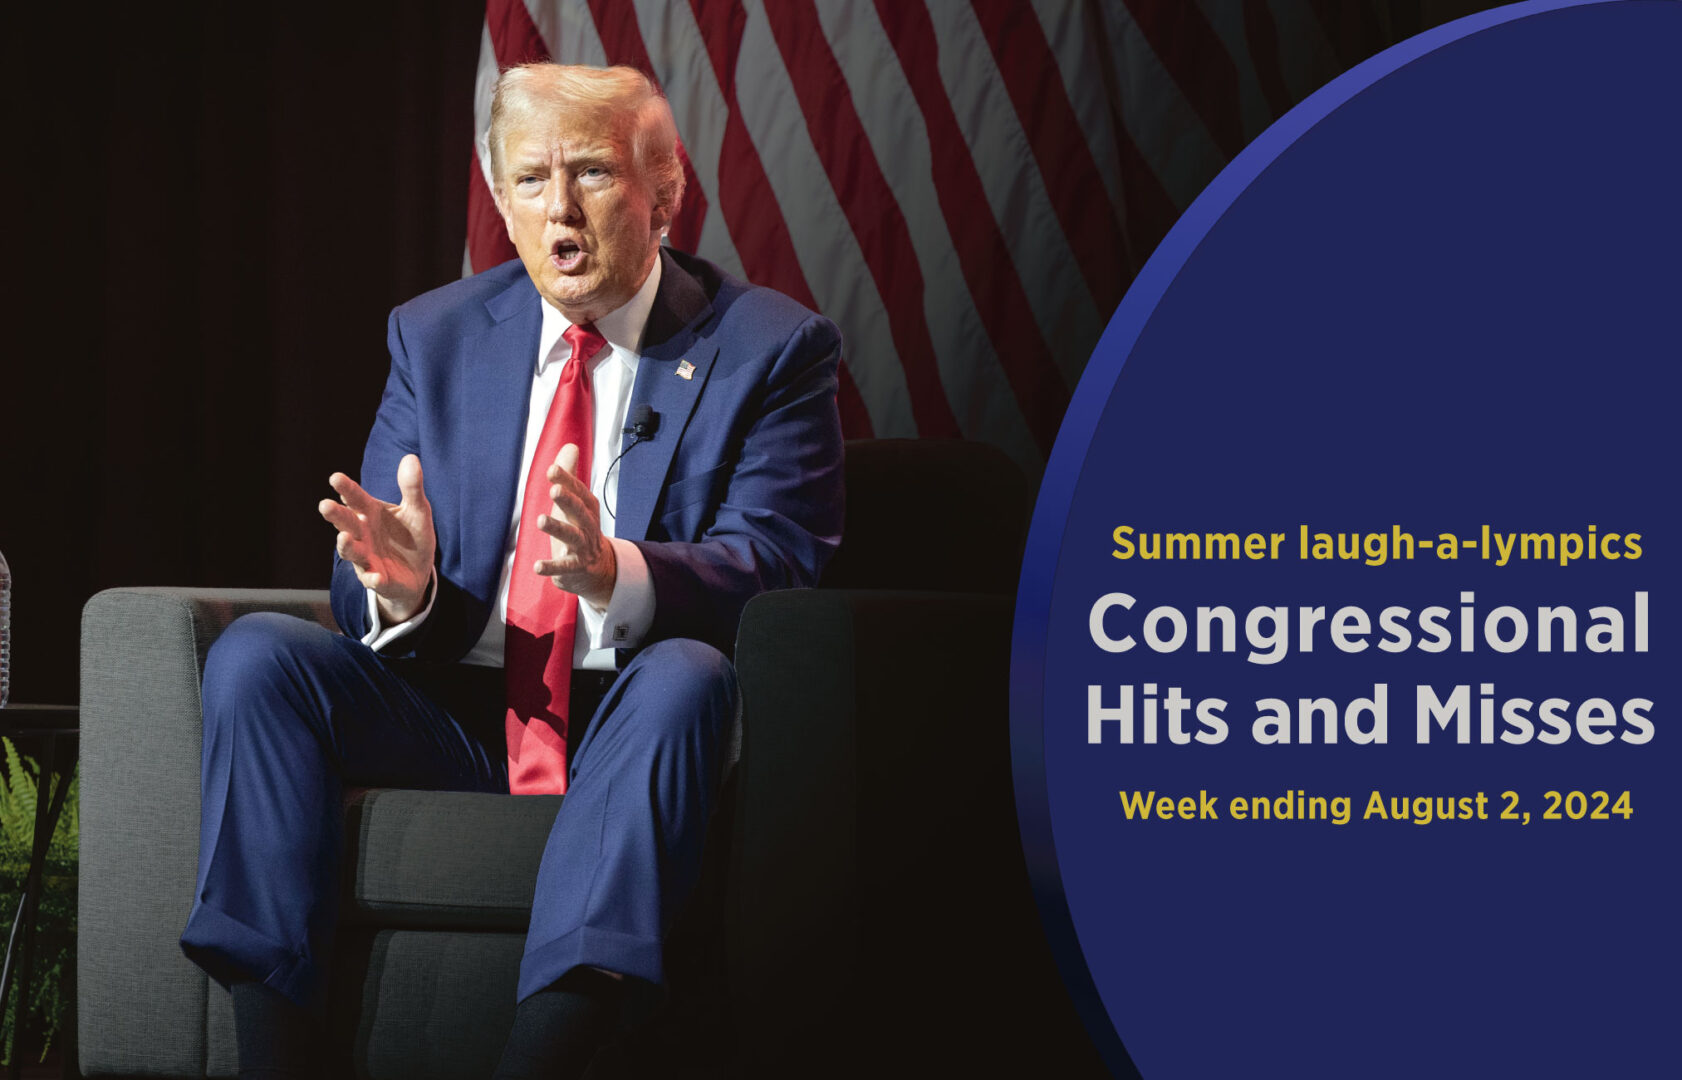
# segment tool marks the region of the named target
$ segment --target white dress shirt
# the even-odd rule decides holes
[[[656,257],[651,273],[629,302],[594,323],[608,343],[589,363],[594,412],[590,486],[600,505],[600,526],[614,548],[617,567],[615,586],[605,610],[581,601],[573,667],[610,670],[616,666],[615,649],[640,646],[653,621],[656,601],[646,562],[637,546],[615,536],[613,508],[618,507],[619,453],[640,354],[641,339],[661,278],[661,261]],[[572,352],[563,335],[573,324],[547,300],[542,300],[542,321],[513,513],[507,532],[494,616],[462,662],[499,667],[503,664],[508,593],[519,529],[549,508],[527,510],[519,504],[562,371]],[[409,621],[382,628],[373,591],[368,592],[370,632],[361,640],[377,651],[419,626],[430,615],[432,588],[425,608]]]

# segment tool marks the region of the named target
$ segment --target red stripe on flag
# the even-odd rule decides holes
[[[640,32],[634,6],[630,4],[611,0],[588,0],[588,5],[609,64],[619,64],[634,67],[658,83],[658,79]]]
[[[746,20],[746,14],[740,0],[690,0],[690,6],[695,17],[723,96],[734,112],[736,59],[739,51]]]
[[[1127,249],[1133,261],[1132,272],[1136,275],[1179,216],[1180,211],[1121,122],[1121,115],[1118,109],[1112,117],[1121,158],[1121,176],[1126,215]]]
[[[1127,255],[1132,273],[1136,275],[1178,216],[1179,209],[1143,154],[1123,120],[1126,104],[1114,57],[1108,48],[1096,49],[1097,68],[1105,87],[1114,140],[1119,153]],[[1100,42],[1107,40],[1103,13],[1093,4],[1084,9],[1083,17],[1090,39]]]
[[[1063,229],[1100,313],[1107,318],[1117,305],[1130,275],[1124,263],[1124,244],[1101,174],[1061,80],[1057,62],[1031,5],[972,2],[972,7],[988,41]]]
[[[1269,106],[1273,119],[1282,116],[1291,106],[1291,96],[1284,80],[1278,43],[1278,30],[1266,0],[1243,0],[1243,14],[1247,45],[1262,93]]]
[[[499,68],[503,70],[520,64],[547,60],[551,54],[549,44],[545,43],[537,29],[523,0],[486,0],[486,22]]]
[[[780,291],[815,311],[818,305],[802,272],[787,227],[760,160],[740,114],[735,91],[735,72],[746,16],[739,0],[691,0],[691,4],[728,111],[718,170],[718,196],[720,208],[749,280]],[[874,426],[844,361],[840,371],[839,405],[844,433],[853,438],[871,438]]]
[[[476,273],[517,256],[475,155],[471,167],[468,198],[468,260]],[[486,0],[486,26],[499,69],[503,70],[520,64],[545,60],[551,55],[522,0]]]
[[[906,381],[912,413],[920,436],[956,438],[962,435],[943,387],[924,308],[925,285],[909,228],[875,156],[811,1],[766,4],[765,10],[791,80],[815,148],[862,251],[883,302]]]
[[[622,0],[588,0],[593,20],[609,64],[624,64],[638,69],[659,85],[660,81],[648,53],[637,22],[635,8]],[[680,139],[678,151],[685,178],[685,198],[669,229],[672,245],[686,251],[694,251],[698,243],[707,207],[706,198]]]
[[[1135,21],[1183,95],[1199,115],[1217,146],[1229,160],[1236,155],[1246,143],[1242,124],[1237,66],[1217,33],[1195,3],[1158,0],[1124,0]]]
[[[486,184],[476,152],[472,157],[468,197],[468,253],[473,272],[477,273],[517,256],[500,213],[496,209],[492,195]]]
[[[468,255],[475,274],[517,256],[475,154],[471,163],[468,198]],[[547,59],[549,51],[522,0],[486,0],[486,26],[499,69]]]
[[[779,290],[814,310],[817,304],[802,272],[781,210],[742,118],[736,96],[735,71],[746,15],[738,0],[690,0],[728,112],[720,153],[718,184],[719,204],[749,280]]]
[[[1042,452],[1048,455],[1068,402],[1068,391],[1040,333],[1007,244],[993,215],[978,173],[938,72],[938,43],[929,14],[924,6],[891,0],[876,0],[876,9],[898,55],[902,69],[923,114],[934,162],[936,191],[967,282],[1026,422]]]
[[[682,250],[692,252],[699,247],[708,201],[680,136],[676,148],[685,178],[685,190],[680,207],[669,228],[669,236],[672,244]]]

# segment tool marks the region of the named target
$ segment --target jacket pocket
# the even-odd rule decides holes
[[[703,472],[671,483],[666,488],[659,517],[663,521],[668,520],[671,516],[695,504],[714,498],[730,477],[730,465],[725,463]]]

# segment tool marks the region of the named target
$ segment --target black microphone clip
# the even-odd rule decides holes
[[[660,415],[647,404],[641,404],[633,408],[628,419],[628,425],[623,429],[623,433],[633,435],[639,440],[651,439],[659,427]]]
[[[629,444],[625,446],[609,465],[607,473],[610,476],[613,469],[633,447],[652,438],[659,426],[660,416],[648,404],[639,404],[631,410],[622,433],[633,437]],[[612,504],[609,501],[603,504],[610,517],[616,517]]]

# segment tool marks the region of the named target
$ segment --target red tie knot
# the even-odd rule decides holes
[[[587,363],[608,344],[605,338],[600,335],[592,323],[574,324],[563,332],[563,338],[571,348],[572,356],[580,362],[580,372],[583,364]]]

